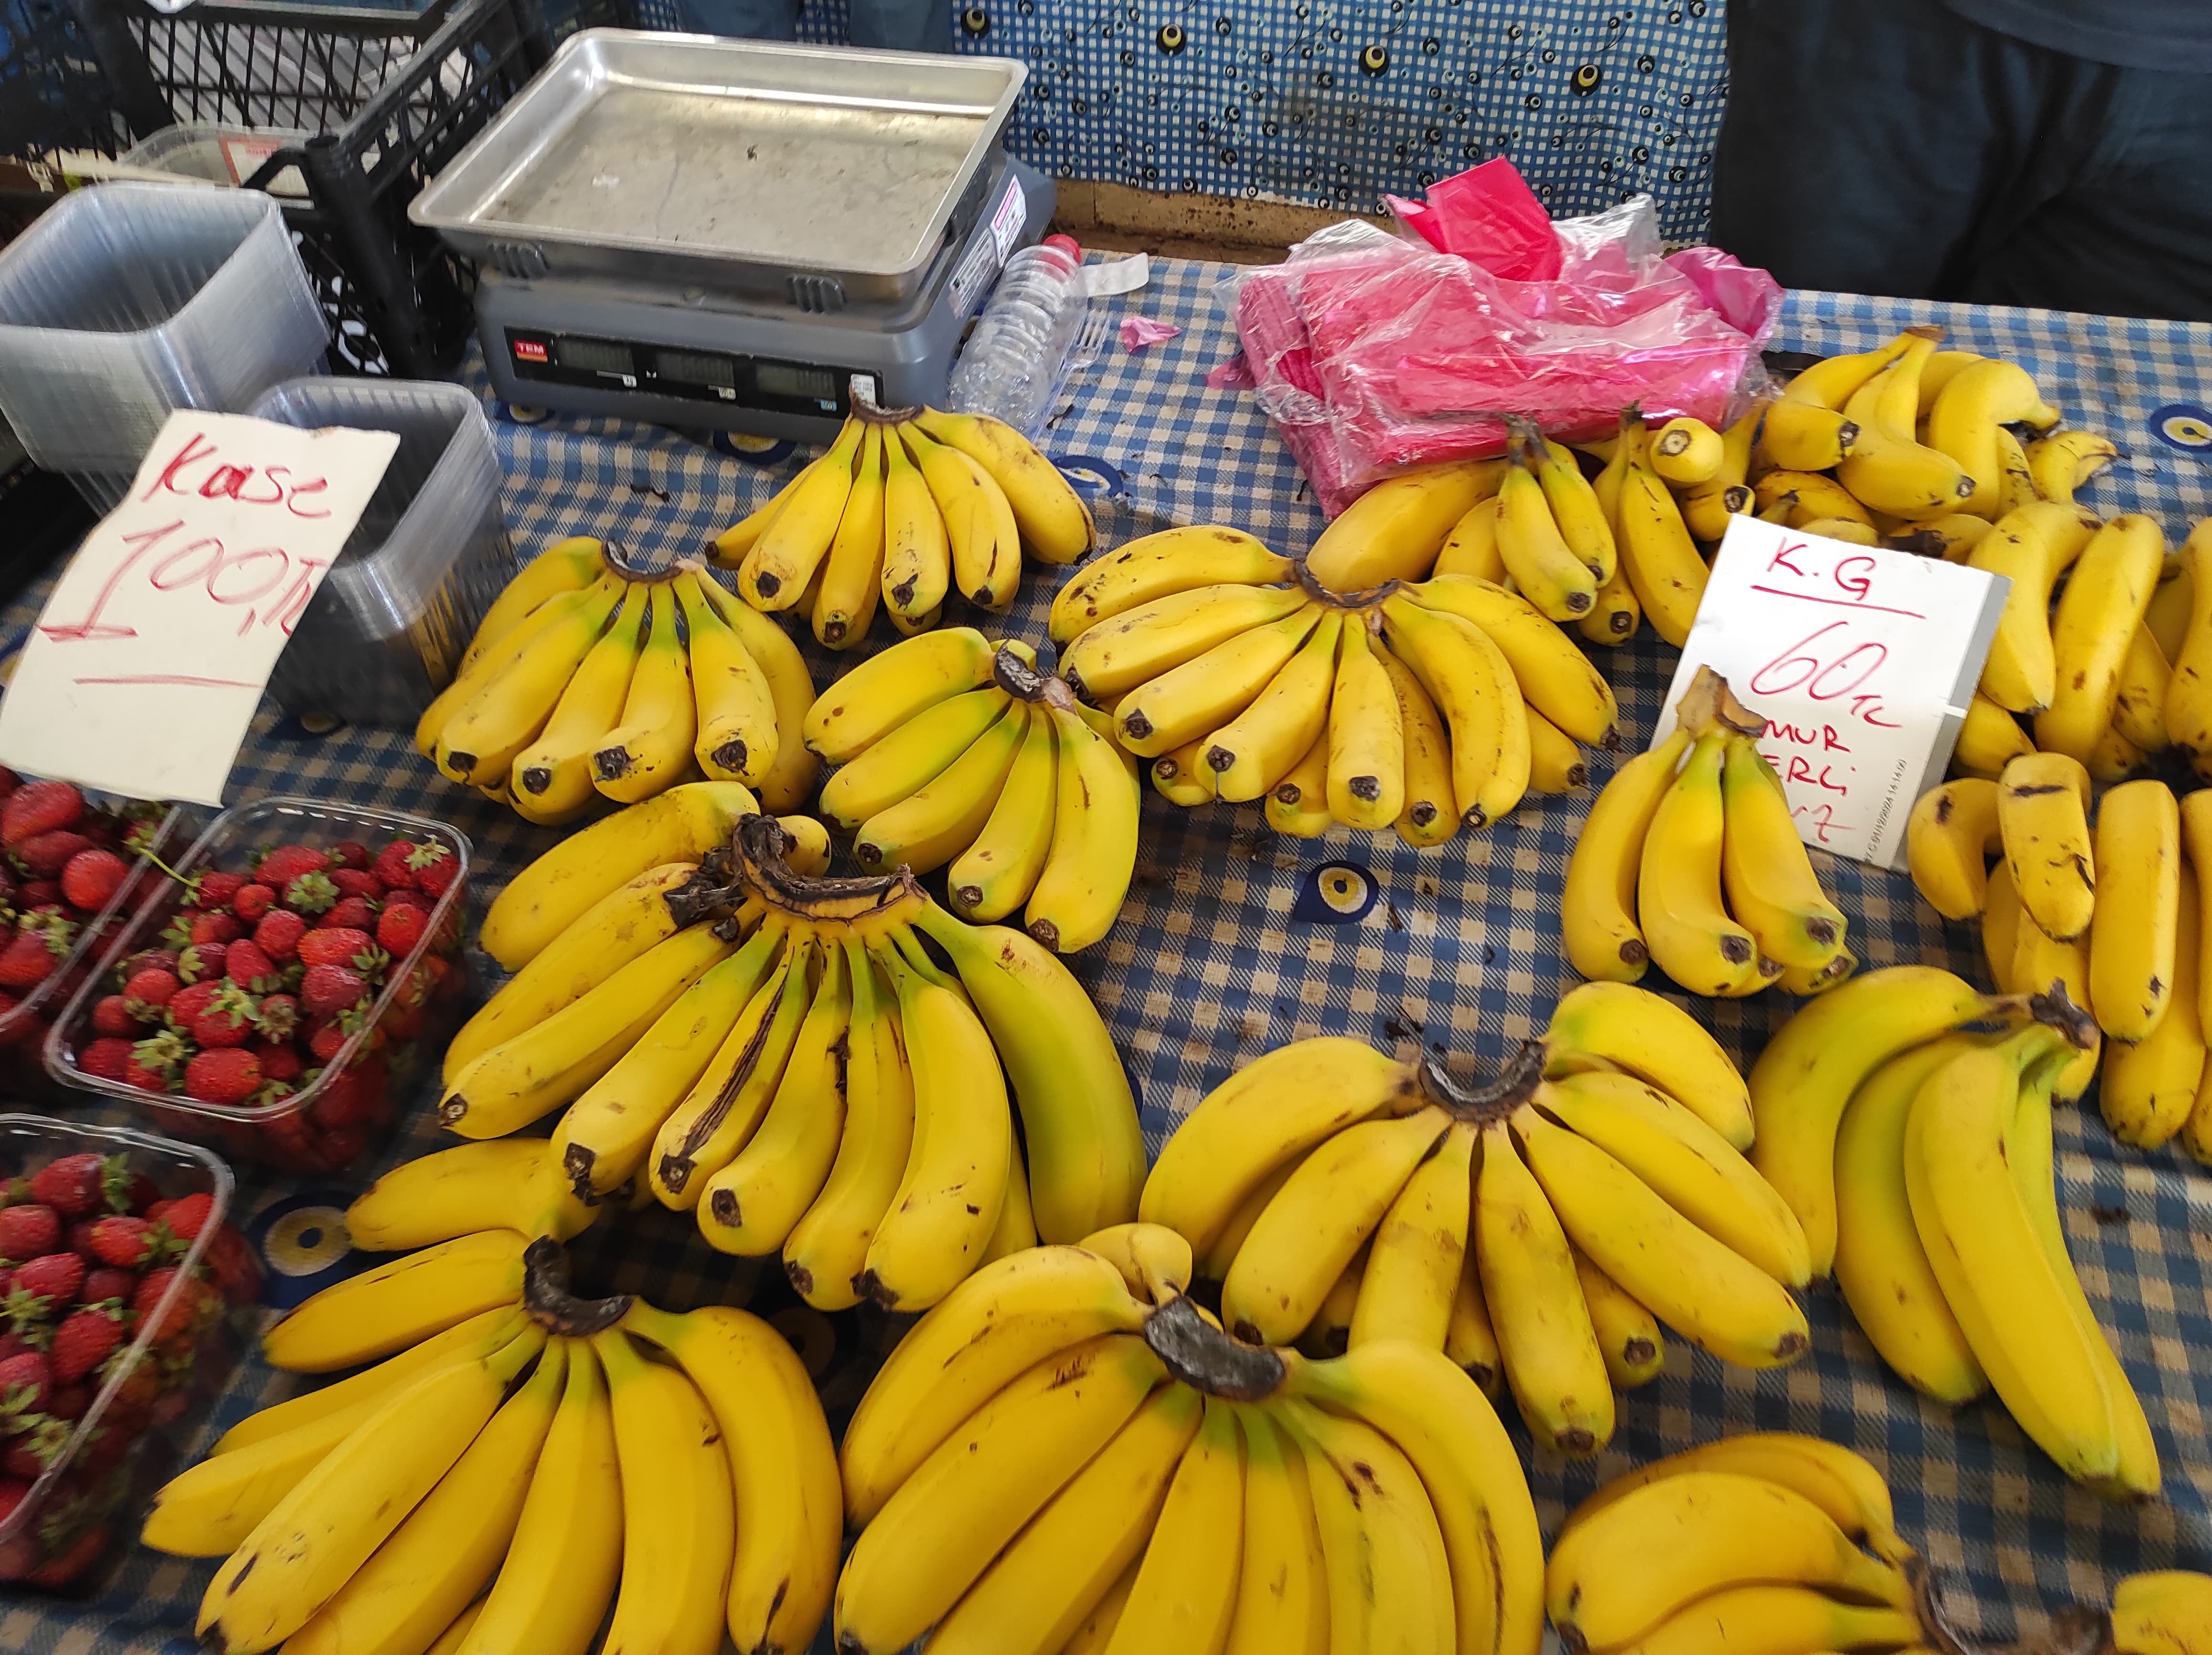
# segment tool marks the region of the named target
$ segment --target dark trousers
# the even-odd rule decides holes
[[[1715,157],[1711,241],[1792,287],[2133,316],[2212,319],[2212,75],[2121,69],[2053,52],[1966,21],[1934,0],[1729,0],[1728,104]]]

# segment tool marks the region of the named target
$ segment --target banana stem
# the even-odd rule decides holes
[[[2097,1040],[2098,1029],[2091,1013],[2072,1003],[2063,981],[2055,978],[2048,989],[2027,995],[2025,1008],[2034,1021],[2046,1025],[2063,1034],[2074,1052],[2087,1051]]]
[[[1395,578],[1371,587],[1347,593],[1339,593],[1323,585],[1310,571],[1304,556],[1292,559],[1292,572],[1297,584],[1308,597],[1316,602],[1346,610],[1370,609],[1402,588],[1405,583]]]
[[[1173,1377],[1205,1394],[1235,1402],[1258,1402],[1273,1396],[1281,1388],[1287,1372],[1283,1356],[1271,1348],[1244,1343],[1207,1320],[1188,1297],[1178,1294],[1150,1312],[1144,1321],[1143,1337]]]
[[[1481,1125],[1505,1118],[1531,1096],[1542,1079],[1547,1053],[1541,1041],[1525,1041],[1492,1082],[1481,1088],[1468,1088],[1455,1079],[1435,1055],[1424,1055],[1419,1069],[1419,1086],[1427,1100],[1445,1109],[1456,1118]]]
[[[672,580],[687,567],[700,567],[696,559],[681,559],[664,568],[647,570],[629,562],[628,551],[620,543],[611,541],[603,543],[601,555],[608,567],[623,579],[638,583],[657,585]]]
[[[569,1291],[569,1261],[563,1247],[548,1238],[534,1240],[525,1252],[524,1306],[533,1319],[550,1332],[562,1337],[586,1337],[621,1323],[632,1308],[635,1296],[625,1294],[593,1300],[581,1298]]]

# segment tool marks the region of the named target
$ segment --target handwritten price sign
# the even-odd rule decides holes
[[[1887,869],[1898,862],[1911,802],[1941,778],[1987,653],[2009,584],[2003,577],[1936,560],[1826,539],[1747,518],[1735,518],[1722,545],[1653,743],[1673,730],[1673,707],[1700,664],[1711,664],[1750,709],[1769,720],[1759,746],[1783,779],[1807,843]]]
[[[30,635],[0,710],[0,763],[131,796],[221,804],[222,787],[277,657],[366,508],[399,442],[395,433],[337,428],[313,431],[235,415],[185,409],[172,415],[143,461],[126,500],[94,528],[64,573]]]

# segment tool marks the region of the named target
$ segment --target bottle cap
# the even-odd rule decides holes
[[[1079,243],[1073,238],[1064,233],[1055,233],[1044,239],[1041,245],[1063,252],[1079,264],[1083,261],[1083,250]]]

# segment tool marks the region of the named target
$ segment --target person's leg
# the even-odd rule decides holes
[[[2057,180],[2033,214],[1990,248],[1962,282],[1961,296],[1974,301],[2108,314],[2212,321],[2212,179],[2203,161],[2212,145],[2212,76],[2165,73],[2079,64],[2065,113],[2069,125],[2090,135],[2087,154]]]
[[[795,39],[795,24],[800,9],[799,0],[679,0],[685,27],[693,32],[740,38],[786,41]]]
[[[943,52],[951,51],[951,0],[851,0],[848,40],[853,46]]]
[[[1784,285],[1910,297],[1944,296],[1977,262],[1973,252],[1986,220],[2003,211],[2021,159],[2035,147],[2046,55],[1957,18],[1936,0],[1731,0],[1728,23],[1729,95],[1713,167],[1712,244],[1771,272]]]

